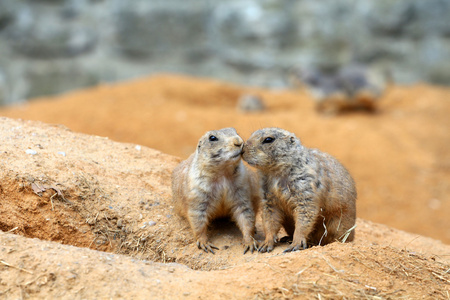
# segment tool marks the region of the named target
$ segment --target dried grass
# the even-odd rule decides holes
[[[25,272],[29,274],[33,274],[33,272],[23,268],[12,265],[2,260],[0,260],[0,264],[4,265],[8,267],[12,268]]]
[[[351,233],[351,231],[355,229],[357,227],[356,223],[354,226],[349,229],[340,237],[339,237],[338,241],[339,240],[343,243],[345,243],[346,242],[348,238]]]

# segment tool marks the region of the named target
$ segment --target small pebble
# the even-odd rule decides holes
[[[144,222],[143,224],[140,228],[142,229],[148,226],[150,227],[156,225],[156,222],[152,221],[147,221],[149,222]]]
[[[32,155],[36,155],[37,153],[37,151],[31,149],[27,149],[26,152],[28,154]]]
[[[431,209],[434,210],[438,210],[441,206],[441,201],[437,199],[431,199],[428,204]]]
[[[122,226],[123,228],[123,222],[120,218],[117,222],[117,227],[121,228]]]
[[[259,96],[250,94],[244,94],[239,98],[237,106],[240,111],[245,112],[260,112],[265,110],[266,109],[265,105],[263,101]]]

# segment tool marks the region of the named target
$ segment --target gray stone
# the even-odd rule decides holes
[[[287,72],[293,68],[315,68],[332,71],[356,62],[364,64],[382,73],[388,71],[397,83],[410,83],[424,81],[441,84],[450,84],[450,0],[366,0],[301,0],[230,0],[221,2],[210,0],[135,0],[131,1],[115,0],[0,0],[0,104],[7,104],[29,98],[58,93],[100,83],[117,81],[159,72],[178,72],[221,79],[244,84],[274,87],[287,87]]]
[[[0,31],[7,27],[8,25],[12,23],[15,17],[16,11],[18,8],[17,2],[13,0],[1,0],[0,3]]]
[[[198,53],[202,53],[207,52],[207,44],[206,25],[210,12],[208,6],[191,5],[181,2],[176,5],[164,4],[147,1],[138,1],[138,5],[131,5],[125,4],[121,6],[116,15],[116,38],[117,42],[116,47],[124,54],[132,59],[139,59],[160,56],[181,55],[194,56]]]
[[[6,95],[6,91],[7,85],[6,87],[5,77],[3,73],[1,67],[0,69],[0,105],[2,105],[6,104],[7,94]]]
[[[245,72],[260,68],[268,69],[274,67],[278,61],[276,53],[280,51],[287,50],[291,45],[290,41],[295,39],[296,33],[295,23],[288,15],[288,11],[283,8],[266,7],[261,3],[257,1],[237,1],[235,2],[224,2],[215,7],[210,30],[210,36],[213,43],[215,53],[228,64]]]
[[[56,14],[46,13],[48,8],[41,8],[31,9],[27,8],[22,10],[18,15],[16,21],[9,30],[9,34],[13,50],[30,58],[42,58],[51,59],[63,57],[73,57],[84,53],[93,49],[97,41],[97,37],[94,28],[77,19],[65,20],[63,14]],[[43,19],[42,15],[47,15]]]
[[[99,74],[82,65],[81,63],[75,60],[65,61],[67,60],[56,60],[49,64],[44,61],[37,62],[27,67],[24,73],[25,77],[29,83],[28,90],[28,94],[33,95],[50,95],[59,94],[73,89],[91,86],[98,84],[100,81]],[[41,75],[45,73],[45,77]]]
[[[450,1],[446,0],[430,0],[426,1],[414,0],[413,3],[412,8],[414,16],[414,21],[407,27],[406,32],[415,38],[419,38],[429,36],[443,36],[450,37],[450,24],[449,20],[450,16]]]
[[[245,94],[240,96],[238,100],[237,106],[238,110],[245,113],[260,112],[265,110],[266,108],[264,102],[259,96],[251,94]]]
[[[412,1],[399,1],[381,0],[376,3],[372,2],[372,5],[367,16],[367,24],[369,29],[373,34],[378,35],[391,36],[398,37],[405,33],[405,29],[414,21],[415,15],[414,9]]]

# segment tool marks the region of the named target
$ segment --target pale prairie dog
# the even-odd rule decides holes
[[[255,227],[255,213],[261,197],[256,174],[246,167],[241,160],[241,154],[244,142],[234,128],[225,128],[220,130],[209,131],[200,138],[195,152],[186,160],[182,162],[173,170],[172,179],[173,202],[175,211],[181,216],[187,219],[192,229],[199,249],[214,253],[213,249],[219,249],[208,242],[207,231],[208,226],[214,218],[229,217],[236,223],[243,235],[244,247],[244,255],[248,250],[252,252],[258,248],[254,239]]]
[[[260,252],[271,252],[278,239],[277,235],[282,226],[293,239],[292,243],[284,252],[289,252],[304,249],[309,245],[324,245],[336,240],[349,241],[354,240],[354,228],[356,216],[356,209],[355,205],[357,195],[354,182],[348,171],[333,157],[316,149],[309,149],[303,146],[294,134],[280,128],[267,128],[255,131],[245,143],[243,157],[248,164],[258,169],[260,175],[263,197],[261,202],[263,225],[265,233],[265,242],[259,249]]]

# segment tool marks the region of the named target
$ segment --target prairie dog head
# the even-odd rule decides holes
[[[299,140],[294,134],[282,129],[276,128],[265,128],[254,132],[245,143],[243,151],[243,159],[250,165],[260,169],[269,169],[278,168],[289,163],[293,154],[302,149],[302,146]]]
[[[208,131],[206,134],[201,137],[198,143],[196,152],[197,158],[203,162],[208,162],[208,164],[215,165],[229,164],[231,162],[238,162],[240,159],[244,143],[243,139],[239,136],[234,128],[224,128],[224,129]]]

